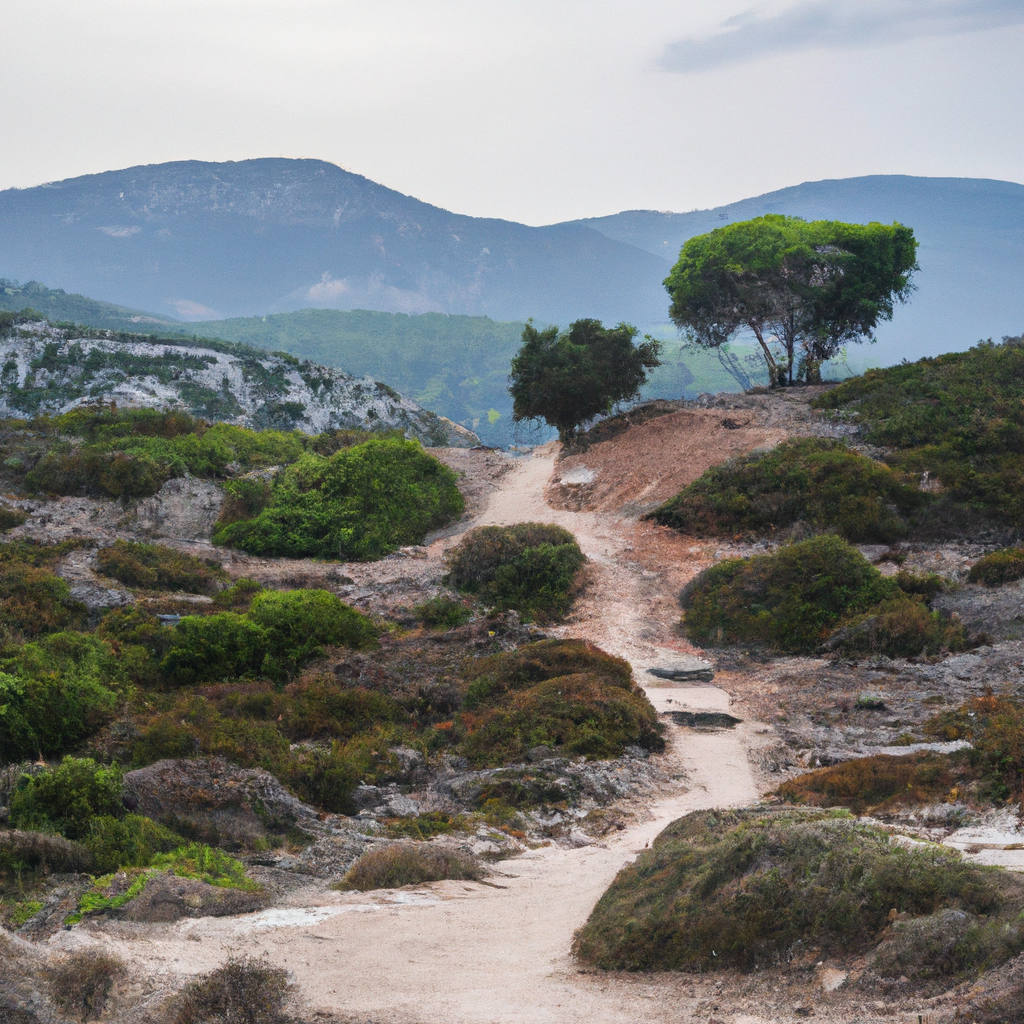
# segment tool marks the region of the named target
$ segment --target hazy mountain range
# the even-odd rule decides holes
[[[668,300],[661,283],[686,238],[728,222],[770,212],[861,221],[900,221],[913,227],[921,243],[919,288],[911,303],[882,329],[873,362],[963,347],[983,337],[1020,332],[1024,325],[1024,185],[989,180],[877,176],[807,183],[711,210],[677,213],[637,211],[543,227],[452,214],[319,160],[260,159],[230,163],[174,162],[85,176],[32,188],[0,192],[0,276],[49,284],[166,318],[205,321],[314,307],[482,315],[498,320],[566,322],[582,316],[665,327]]]

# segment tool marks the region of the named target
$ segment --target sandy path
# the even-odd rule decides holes
[[[677,782],[663,792],[644,821],[602,843],[575,849],[543,848],[499,865],[494,881],[504,888],[451,882],[424,887],[419,894],[337,894],[317,887],[305,892],[303,907],[313,898],[323,913],[272,914],[219,920],[205,919],[137,930],[133,938],[114,939],[128,958],[157,972],[192,973],[207,970],[233,953],[263,954],[290,970],[310,1010],[329,1010],[357,1020],[459,1024],[561,1024],[565,1022],[632,1024],[655,1011],[661,1021],[690,1019],[692,1008],[671,976],[620,977],[579,973],[568,955],[572,936],[615,875],[669,822],[696,808],[745,805],[758,799],[745,748],[751,725],[745,724],[733,731],[703,734],[671,727],[669,748],[661,763]],[[635,524],[614,515],[551,510],[544,501],[544,489],[554,469],[555,452],[543,449],[517,463],[471,525],[504,524],[533,520],[560,523],[573,531],[592,563],[592,583],[575,620],[559,632],[588,638],[630,661],[657,709],[728,710],[729,695],[715,686],[656,685],[645,669],[672,661],[685,646],[650,618],[650,584],[666,584],[629,557]],[[91,941],[77,929],[66,941]]]

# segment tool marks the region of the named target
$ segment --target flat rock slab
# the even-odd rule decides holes
[[[723,712],[707,712],[677,711],[673,710],[661,713],[671,718],[675,723],[685,727],[701,729],[732,729],[743,720]]]
[[[658,678],[679,681],[696,680],[710,682],[714,676],[714,672],[712,664],[702,659],[691,657],[669,665],[654,667],[647,670],[649,674]]]

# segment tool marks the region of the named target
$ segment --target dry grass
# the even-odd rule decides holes
[[[459,880],[480,880],[486,872],[481,864],[471,855],[442,847],[411,843],[395,843],[366,853],[357,860],[341,881],[331,886],[336,889],[366,891],[452,879]]]
[[[97,1019],[103,1014],[110,993],[116,981],[125,972],[125,965],[119,957],[102,951],[89,949],[77,951],[58,958],[45,969],[49,991],[54,1004],[65,1014],[81,1021]]]
[[[166,1024],[279,1024],[286,1020],[283,1008],[287,993],[287,972],[260,959],[245,957],[229,960],[220,968],[191,982],[170,1004],[165,1018]]]

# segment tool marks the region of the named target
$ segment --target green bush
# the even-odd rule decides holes
[[[450,522],[461,514],[464,506],[453,472],[425,452],[417,442],[393,439],[373,440],[342,450],[327,458],[308,453],[275,477],[267,505],[253,517],[222,524],[214,534],[214,541],[261,555],[367,560],[380,558],[407,544],[421,543],[426,533]],[[228,487],[228,491],[241,501],[239,488]]]
[[[970,568],[967,581],[993,587],[1024,578],[1024,547],[1015,547],[994,552],[983,557]]]
[[[838,632],[824,645],[829,649],[851,657],[877,655],[899,658],[909,658],[921,655],[935,655],[943,651],[961,651],[969,647],[969,643],[962,623],[941,612],[929,610],[924,601],[902,596],[882,602],[866,616]]]
[[[424,602],[414,607],[413,612],[417,620],[428,628],[448,630],[462,626],[472,618],[472,610],[460,601],[439,595]]]
[[[477,859],[461,851],[419,843],[399,842],[365,852],[352,866],[341,880],[331,887],[336,889],[366,891],[397,888],[445,880],[479,880],[486,874]]]
[[[954,936],[945,964],[949,983],[970,976],[1024,949],[1024,932],[1019,917],[1024,901],[1024,883],[1001,872],[965,863],[956,852],[930,844],[905,849],[886,832],[833,812],[717,810],[695,812],[669,825],[637,860],[620,872],[575,939],[574,952],[585,963],[612,970],[753,970],[789,960],[796,945],[819,950],[821,959],[864,954],[882,939],[893,909],[921,925],[936,924],[936,916],[952,909],[999,926]],[[935,965],[923,960],[902,962],[901,973],[914,980],[932,975]]]
[[[477,528],[467,533],[461,542],[446,555],[450,583],[460,591],[475,594],[499,610],[514,609],[527,616],[548,620],[563,617],[570,607],[579,572],[586,560],[571,533],[558,526],[535,523],[522,523],[507,527],[493,526]]]
[[[84,624],[85,608],[70,600],[70,589],[67,582],[53,573],[50,568],[74,545],[37,545],[30,542],[0,544],[0,622],[9,634],[30,638]]]
[[[0,506],[0,532],[5,532],[15,527],[22,525],[27,519],[28,515],[23,511],[5,506]]]
[[[684,589],[681,599],[687,636],[700,643],[740,642],[763,643],[774,650],[807,654],[817,649],[844,618],[861,613],[884,600],[900,596],[897,583],[884,577],[856,550],[839,537],[826,535],[781,548],[773,554],[726,560],[704,571]]]
[[[111,718],[118,704],[118,694],[104,683],[118,678],[121,668],[110,646],[99,638],[75,633],[57,633],[14,650],[0,661],[0,762],[8,763],[40,755],[58,753],[93,733]]]
[[[321,653],[325,644],[365,648],[376,644],[376,631],[368,619],[328,592],[320,590],[296,590],[286,592],[262,591],[253,598],[248,613],[222,612],[204,616],[186,616],[176,625],[160,668],[173,683],[182,684],[264,675],[280,681],[294,674],[301,665]]]
[[[55,832],[73,840],[85,840],[90,834],[92,819],[103,816],[118,818],[123,816],[122,788],[123,772],[117,765],[105,767],[88,758],[76,758],[67,756],[58,767],[30,776],[23,776],[11,797],[10,806],[10,821],[16,827],[29,830]]]
[[[978,526],[986,523],[1019,528],[1024,524],[1024,340],[1006,337],[1001,345],[984,342],[966,352],[952,353],[864,373],[819,396],[813,404],[818,408],[836,410],[858,423],[865,441],[891,452],[885,460],[896,469],[937,478],[944,490],[927,515],[929,531],[941,535],[975,535]]]
[[[377,646],[377,631],[368,618],[350,607],[326,590],[293,590],[288,592],[262,591],[252,601],[247,617],[265,630],[271,664],[262,666],[265,673],[276,678],[293,674],[300,665],[321,653],[323,646],[343,646],[359,649]]]
[[[265,589],[257,580],[246,578],[241,578],[232,585],[216,594],[213,599],[214,603],[217,607],[237,611],[247,611],[254,597]]]
[[[118,817],[108,814],[102,814],[90,819],[88,832],[82,839],[83,844],[93,856],[94,873],[101,875],[112,873],[124,868],[149,866],[156,854],[173,851],[184,843],[182,837],[148,818],[133,814]]]
[[[907,484],[889,468],[850,450],[844,442],[812,438],[788,441],[767,452],[756,452],[712,468],[649,515],[656,521],[697,537],[718,536],[745,533],[766,534],[802,521],[817,531],[835,532],[854,542],[892,542],[908,533],[913,514],[930,500],[928,495]]]
[[[98,550],[97,557],[100,572],[130,586],[153,589],[179,590],[195,594],[209,594],[219,590],[228,577],[218,562],[197,558],[162,545],[116,540],[113,545]]]

